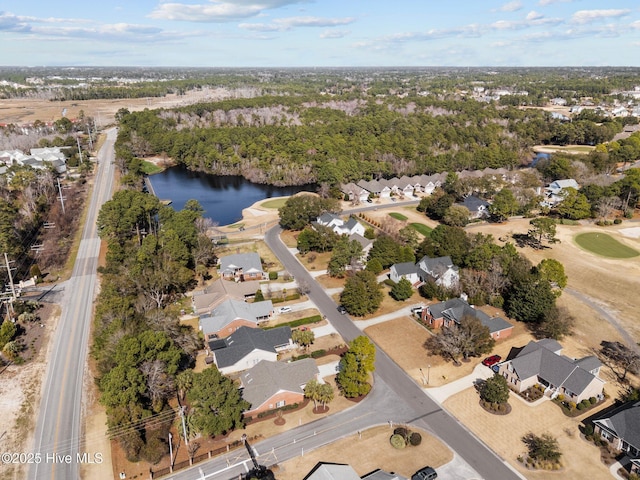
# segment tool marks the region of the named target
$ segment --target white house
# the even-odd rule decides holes
[[[436,284],[446,288],[451,288],[456,286],[459,281],[459,268],[454,265],[450,257],[448,256],[433,258],[425,256],[415,265],[418,267],[418,274],[423,282],[434,280]]]
[[[563,179],[561,180],[557,180],[549,184],[544,191],[544,201],[540,203],[542,206],[553,207],[564,200],[564,196],[563,191],[568,188],[573,188],[577,190],[580,188],[578,183],[573,179]]]
[[[405,262],[403,263],[393,264],[390,269],[389,277],[393,282],[397,283],[403,278],[408,280],[413,285],[420,284],[421,280],[418,274],[418,268],[416,264],[412,262]]]
[[[320,225],[325,226],[332,229],[336,234],[341,235],[345,234],[350,235],[356,234],[364,237],[365,227],[359,223],[355,217],[350,217],[346,222],[337,215],[327,212],[318,217],[316,222]]]

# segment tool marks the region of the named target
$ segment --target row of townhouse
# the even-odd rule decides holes
[[[419,194],[429,195],[446,181],[447,171],[438,174],[428,175],[403,176],[387,179],[369,180],[361,180],[356,183],[351,182],[341,185],[341,192],[351,201],[357,200],[363,202],[371,197],[388,198],[392,195],[396,195],[409,197]],[[510,171],[504,168],[486,168],[482,170],[464,170],[457,173],[459,179],[490,177],[509,181]]]
[[[66,156],[60,147],[52,147],[48,148],[31,148],[29,155],[19,150],[8,150],[0,151],[0,174],[6,174],[9,167],[16,166],[27,166],[41,170],[51,167],[57,172],[61,174],[66,173]]]

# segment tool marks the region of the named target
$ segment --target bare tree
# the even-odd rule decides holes
[[[140,369],[146,379],[148,393],[154,407],[154,410],[158,411],[166,399],[173,395],[175,391],[175,382],[173,377],[166,372],[166,363],[159,360],[145,361],[141,366]]]
[[[608,362],[607,364],[617,376],[620,382],[625,382],[627,373],[637,374],[640,364],[640,353],[619,342],[602,341],[600,353]]]
[[[598,202],[598,214],[601,218],[605,219],[609,217],[613,211],[621,208],[622,202],[620,198],[615,196],[602,197]]]

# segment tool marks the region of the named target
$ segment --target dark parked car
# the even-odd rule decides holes
[[[500,362],[502,357],[498,355],[493,355],[486,358],[482,361],[482,364],[490,367]]]
[[[344,306],[340,305],[337,309],[340,314],[346,314],[347,312],[346,308]]]
[[[437,473],[433,467],[427,466],[419,470],[413,475],[412,474],[411,480],[432,480],[437,478]]]

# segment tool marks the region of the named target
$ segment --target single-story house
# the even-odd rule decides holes
[[[376,180],[367,181],[365,180],[360,180],[357,185],[377,197],[382,198],[389,198],[391,192],[391,188],[387,185],[380,181]]]
[[[593,420],[594,428],[594,432],[600,435],[600,437],[607,440],[615,450],[626,453],[631,459],[632,466],[631,472],[640,472],[640,401],[633,402],[628,402],[596,419]]]
[[[351,201],[356,200],[360,202],[365,202],[369,197],[369,191],[351,182],[350,182],[341,186],[341,192]]]
[[[319,462],[303,480],[408,480],[407,477],[394,473],[389,473],[382,470],[378,469],[359,477],[356,471],[349,465],[323,462]]]
[[[304,387],[312,379],[322,382],[315,360],[308,358],[289,363],[261,361],[240,375],[240,379],[243,390],[241,396],[251,404],[250,409],[246,411],[245,415],[254,415],[266,411],[304,401]]]
[[[276,362],[279,352],[291,349],[295,346],[291,338],[291,327],[285,326],[265,330],[243,326],[224,339],[214,339],[208,342],[208,348],[216,365],[222,374],[226,375],[246,370],[256,365],[261,361]]]
[[[509,337],[513,331],[513,325],[499,317],[491,317],[481,310],[474,308],[461,298],[456,298],[430,305],[423,309],[421,313],[421,317],[423,322],[435,328],[450,327],[455,324],[459,324],[464,316],[472,316],[478,318],[482,324],[488,328],[491,335],[495,340],[502,339]]]
[[[341,235],[345,234],[348,235],[357,234],[363,236],[366,228],[360,223],[359,223],[355,217],[351,216],[346,222],[339,216],[335,214],[327,212],[318,217],[316,223],[318,224],[332,229],[336,234]]]
[[[200,315],[205,314],[227,299],[234,299],[243,301],[246,299],[254,297],[256,293],[260,288],[260,281],[231,282],[225,281],[220,278],[201,290],[194,291],[192,295],[192,307],[194,314]]]
[[[267,278],[265,272],[263,271],[262,264],[259,254],[254,252],[235,254],[225,256],[220,258],[220,267],[219,271],[223,279],[228,280],[240,281],[259,280],[263,280]]]
[[[213,338],[223,338],[230,335],[241,327],[257,328],[259,324],[269,320],[274,315],[274,309],[271,300],[267,300],[260,302],[248,303],[230,298],[222,302],[208,313],[199,316],[199,329],[203,332],[206,341]]]
[[[476,196],[472,195],[465,197],[461,204],[469,210],[470,214],[470,218],[474,219],[487,217],[489,214],[488,208],[489,204],[487,201],[483,200]]]
[[[543,339],[537,342],[531,341],[514,356],[499,365],[499,374],[503,375],[512,389],[521,392],[537,384],[545,385],[545,393],[553,398],[560,394],[564,394],[566,401],[578,403],[591,397],[601,397],[605,382],[597,376],[602,365],[596,356],[589,356],[578,359],[573,359],[561,354],[562,346],[556,341],[552,339]]]
[[[557,180],[549,184],[544,191],[544,201],[540,203],[542,206],[553,207],[564,200],[564,196],[563,192],[568,188],[573,188],[579,191],[579,184],[573,179],[563,179],[561,180]]]

